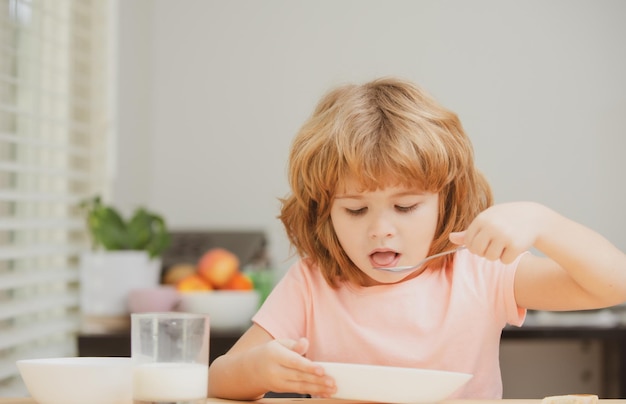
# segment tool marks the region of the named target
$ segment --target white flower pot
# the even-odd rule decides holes
[[[129,312],[128,307],[128,297],[131,290],[141,288],[156,287],[160,282],[161,259],[150,259],[147,253],[143,251],[98,251],[86,253],[81,256],[80,275],[80,302],[82,314],[87,316],[104,317],[126,316]]]

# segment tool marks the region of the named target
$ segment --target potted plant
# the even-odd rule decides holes
[[[161,255],[170,243],[170,235],[165,221],[163,217],[142,207],[138,207],[127,221],[114,207],[103,203],[100,197],[97,196],[81,203],[81,208],[85,211],[87,228],[92,242],[92,250],[81,255],[80,280],[81,311],[83,315],[93,317],[125,316],[128,314],[127,301],[130,291],[134,289],[155,287],[159,285],[161,268]]]

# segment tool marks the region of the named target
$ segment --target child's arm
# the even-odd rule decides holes
[[[324,374],[323,368],[302,356],[308,350],[308,341],[302,337],[299,341],[289,340],[275,340],[262,328],[254,324],[237,342],[226,354],[215,359],[209,369],[209,386],[208,393],[209,397],[217,397],[229,399],[252,400],[262,397],[267,391],[306,394],[322,397],[329,397],[335,390],[334,381]]]
[[[492,206],[477,216],[465,232],[451,234],[451,241],[466,245],[471,252],[493,260],[500,259],[506,263],[512,262],[519,254],[533,247],[545,254],[545,258],[528,254],[521,258],[515,277],[515,294],[518,305],[525,308],[541,310],[579,310],[612,306],[626,301],[626,255],[598,233],[557,213],[542,205],[530,202],[518,202]]]

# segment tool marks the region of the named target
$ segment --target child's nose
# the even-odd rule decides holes
[[[374,217],[370,225],[369,234],[370,232],[370,237],[375,239],[380,238],[387,238],[393,236],[395,233],[395,227],[390,219],[383,214]]]

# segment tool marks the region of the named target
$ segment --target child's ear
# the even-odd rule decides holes
[[[462,232],[451,232],[449,236],[449,240],[453,243],[457,245],[463,245],[465,242],[465,231],[460,231]]]

